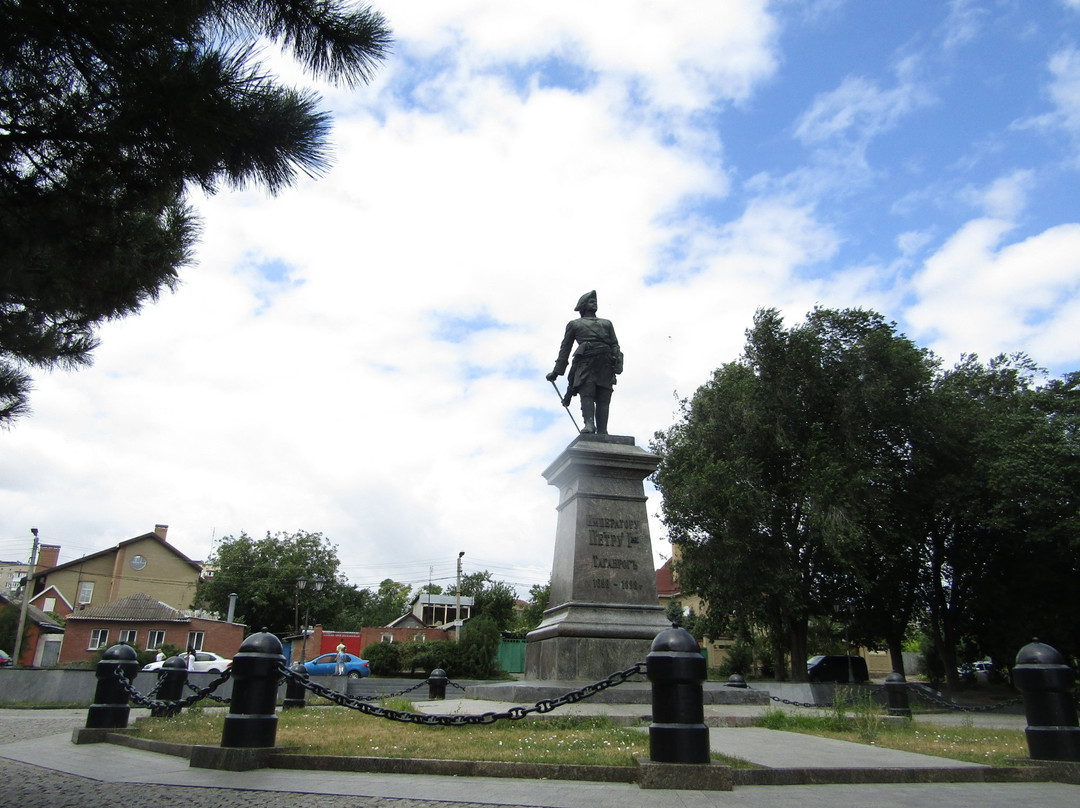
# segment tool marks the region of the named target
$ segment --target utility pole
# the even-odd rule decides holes
[[[461,582],[462,562],[461,560],[464,555],[464,551],[460,551],[457,560],[457,581],[455,590],[456,594],[455,607],[455,621],[457,625],[455,633],[455,642],[459,641],[462,627],[461,612]]]
[[[14,646],[13,659],[13,665],[18,667],[21,650],[22,640],[27,614],[29,601],[31,596],[30,587],[31,577],[35,571],[38,546],[38,530],[35,526],[31,531],[34,538],[29,567],[23,588],[20,615]]]

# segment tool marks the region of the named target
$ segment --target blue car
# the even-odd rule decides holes
[[[337,653],[327,653],[304,663],[304,668],[309,675],[335,675],[337,660]],[[370,675],[370,667],[368,661],[350,654],[345,654],[345,675],[350,678],[362,678]]]

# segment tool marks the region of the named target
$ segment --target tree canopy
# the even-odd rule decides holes
[[[199,226],[184,192],[194,186],[211,193],[220,187],[259,184],[276,194],[301,174],[315,176],[327,170],[329,115],[319,110],[318,94],[284,86],[257,60],[261,41],[278,42],[312,76],[348,86],[367,81],[389,48],[390,34],[381,15],[367,7],[352,7],[339,0],[164,0],[142,3],[125,0],[0,1],[0,202],[0,425],[27,412],[31,369],[70,368],[90,363],[99,323],[129,315],[178,282],[179,269],[191,261]]]
[[[299,532],[291,533],[280,532],[257,540],[242,532],[237,536],[224,537],[206,560],[205,566],[212,574],[201,579],[196,588],[195,603],[223,615],[227,613],[230,593],[237,593],[235,619],[248,625],[252,631],[266,629],[275,634],[286,635],[295,633],[307,613],[311,624],[326,623],[341,611],[343,601],[349,596],[349,588],[339,574],[339,561],[336,547],[320,533]],[[312,583],[315,578],[323,579],[322,589],[317,591]],[[302,577],[308,582],[304,589],[298,589],[297,582]]]
[[[461,579],[460,595],[474,598],[470,621],[482,615],[491,619],[498,631],[506,631],[514,624],[515,614],[516,592],[512,586],[504,582],[495,580],[491,572],[485,570],[480,572],[464,574]],[[446,595],[456,595],[459,589],[455,583],[447,588]]]
[[[723,366],[682,407],[682,419],[652,442],[662,459],[654,479],[664,495],[663,519],[682,556],[675,566],[685,588],[700,595],[709,608],[700,626],[715,636],[758,625],[768,634],[777,668],[788,653],[792,678],[804,679],[809,623],[844,622],[856,642],[889,647],[895,669],[902,671],[902,643],[912,622],[932,636],[946,674],[955,676],[957,647],[968,639],[983,653],[1005,654],[1054,616],[1059,640],[1065,648],[1078,648],[1077,621],[1044,589],[1049,573],[1063,591],[1075,591],[1080,580],[1080,549],[1076,540],[1077,499],[1076,374],[1038,389],[1030,360],[999,358],[984,366],[971,356],[951,371],[940,373],[935,358],[899,333],[878,314],[870,311],[815,309],[802,324],[786,329],[776,311],[758,312],[741,359]]]

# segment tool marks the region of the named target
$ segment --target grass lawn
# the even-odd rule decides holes
[[[777,710],[768,710],[759,725],[767,728],[805,733],[888,748],[995,766],[1010,766],[1009,758],[1028,758],[1028,748],[1023,730],[976,727],[972,725],[951,726],[935,725],[924,717],[917,721],[888,719],[879,711],[860,707],[846,717],[830,713],[819,715],[798,715]]]
[[[367,716],[335,705],[280,712],[275,744],[297,754],[453,760],[623,766],[635,766],[635,758],[649,756],[649,735],[643,729],[620,726],[603,717],[550,717],[498,721],[490,725],[456,727],[422,726]],[[190,711],[169,719],[139,718],[133,728],[139,737],[176,743],[215,745],[220,743],[225,713]],[[716,758],[733,766],[747,766],[746,762]],[[404,709],[395,703],[393,709]]]

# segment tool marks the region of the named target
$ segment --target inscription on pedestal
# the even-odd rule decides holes
[[[579,558],[578,571],[582,574],[578,597],[601,602],[635,602],[635,594],[647,591],[648,583],[642,575],[653,575],[651,559],[646,557],[651,550],[647,524],[638,519],[616,518],[586,514],[579,529],[585,541],[577,547],[583,558]]]

